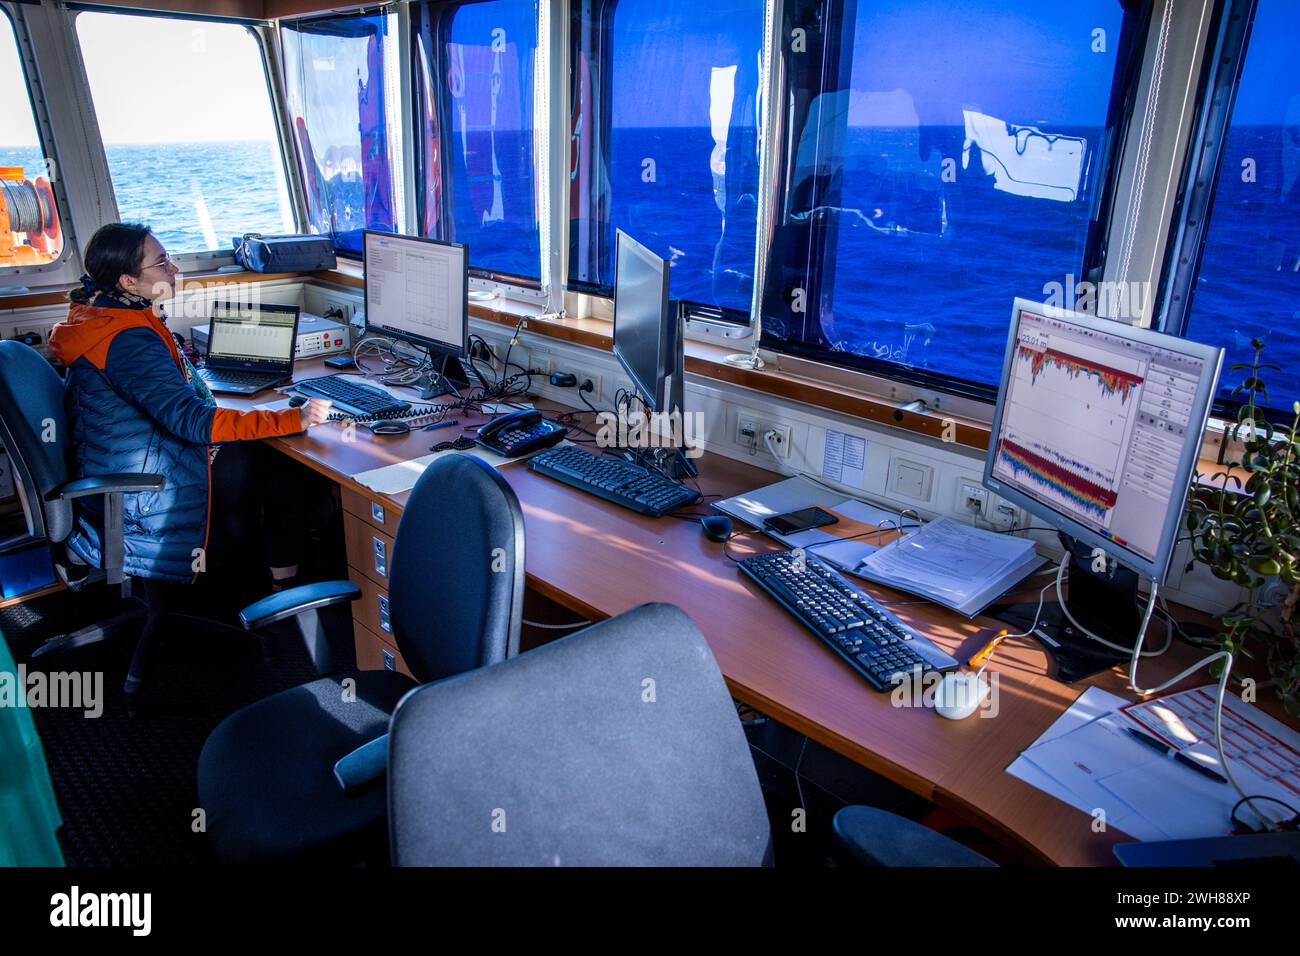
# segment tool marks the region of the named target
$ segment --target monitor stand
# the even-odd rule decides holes
[[[1137,600],[1137,574],[1117,564],[1109,573],[1098,574],[1091,571],[1091,550],[1062,534],[1062,542],[1071,553],[1066,603],[1071,614],[1083,627],[1113,643],[1132,648],[1142,621]],[[1049,589],[1033,636],[1043,645],[1057,665],[1056,679],[1071,684],[1129,659],[1131,653],[1120,653],[1083,635],[1069,621]],[[994,604],[984,613],[1007,624],[1017,633],[1027,630],[1033,622],[1038,604],[1034,602]]]
[[[460,360],[451,355],[443,355],[440,369],[427,369],[410,387],[420,389],[420,400],[428,400],[445,394],[456,394],[460,389],[468,387],[468,377]]]

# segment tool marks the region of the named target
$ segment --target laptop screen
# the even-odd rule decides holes
[[[250,305],[237,303],[217,302],[213,307],[207,354],[208,364],[233,363],[248,367],[288,366],[293,360],[299,309],[291,306]]]

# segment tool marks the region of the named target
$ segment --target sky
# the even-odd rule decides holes
[[[155,17],[86,12],[77,15],[77,32],[104,141],[109,144],[273,139],[274,130],[261,55],[254,37],[241,25],[194,21],[171,21]],[[10,79],[18,74],[16,48],[8,19],[0,15],[0,145],[35,145],[35,136],[25,91]]]

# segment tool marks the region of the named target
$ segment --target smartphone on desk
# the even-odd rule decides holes
[[[828,511],[815,506],[771,517],[764,520],[764,529],[785,536],[807,530],[837,523],[839,519]]]

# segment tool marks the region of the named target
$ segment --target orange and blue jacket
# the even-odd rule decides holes
[[[192,581],[208,534],[210,486],[209,445],[287,435],[301,431],[299,410],[241,412],[208,405],[195,391],[172,334],[151,308],[127,309],[102,296],[91,304],[72,304],[67,320],[55,326],[50,339],[51,352],[66,366],[65,405],[73,448],[72,474],[77,477],[123,473],[159,473],[167,480],[161,491],[124,496],[125,574],[172,581]],[[92,565],[100,562],[100,544],[95,521],[83,514],[68,544]]]

